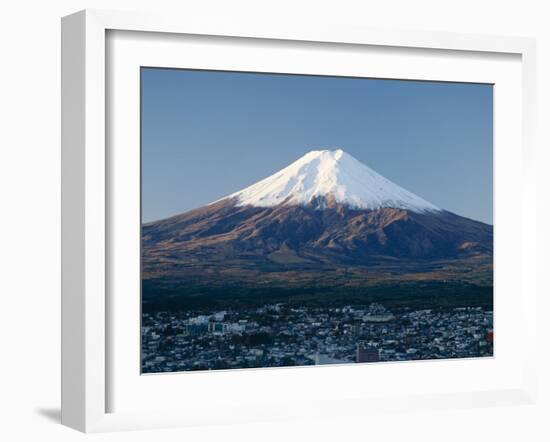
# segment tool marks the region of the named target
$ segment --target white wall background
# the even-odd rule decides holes
[[[317,422],[301,422],[108,434],[87,436],[59,426],[60,289],[60,17],[86,7],[131,10],[164,10],[176,14],[231,16],[244,14],[251,20],[268,18],[275,21],[346,23],[385,28],[417,29],[533,36],[537,38],[538,50],[539,238],[539,284],[544,292],[550,294],[545,276],[549,235],[545,232],[550,213],[542,204],[547,200],[550,137],[547,128],[550,118],[550,14],[544,1],[461,0],[455,2],[436,0],[353,1],[291,0],[264,1],[234,0],[171,1],[163,0],[55,0],[51,1],[11,0],[0,5],[0,207],[0,438],[5,441],[34,440],[74,441],[90,437],[100,441],[147,440],[153,439],[174,440],[329,440],[377,438],[381,440],[432,440],[463,441],[486,440],[535,441],[550,440],[550,387],[549,328],[545,318],[550,306],[547,297],[540,302],[540,401],[535,406],[411,413]]]

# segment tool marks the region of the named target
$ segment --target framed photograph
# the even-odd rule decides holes
[[[536,302],[532,164],[534,104],[534,43],[531,39],[330,27],[224,23],[103,11],[85,11],[63,18],[62,351],[62,422],[85,432],[356,414],[436,408],[470,407],[532,402],[535,395],[534,311]]]

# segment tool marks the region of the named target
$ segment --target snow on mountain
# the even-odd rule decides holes
[[[311,151],[280,171],[240,191],[234,193],[224,198],[236,198],[238,206],[270,207],[281,204],[288,205],[307,205],[317,198],[333,198],[337,202],[359,209],[399,208],[417,212],[440,211],[436,206],[397,185],[371,169],[341,149]]]

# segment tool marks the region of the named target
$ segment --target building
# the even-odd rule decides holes
[[[376,362],[380,361],[380,353],[378,349],[373,347],[367,346],[361,343],[357,345],[356,356],[356,363],[372,362]]]

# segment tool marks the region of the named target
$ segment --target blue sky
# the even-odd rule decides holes
[[[392,181],[440,207],[473,219],[492,223],[493,130],[493,90],[491,85],[354,78],[238,73],[142,68],[142,210],[144,222],[160,219],[196,208],[249,185],[281,169],[310,150],[339,147]]]

